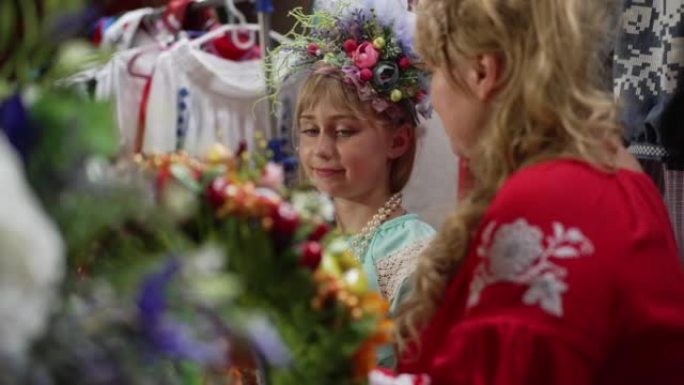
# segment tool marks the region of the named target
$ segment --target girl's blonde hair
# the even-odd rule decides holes
[[[505,180],[522,167],[547,159],[569,157],[585,160],[604,169],[612,169],[613,153],[607,149],[619,139],[620,129],[616,121],[616,109],[611,95],[600,88],[603,63],[600,59],[606,46],[601,38],[607,35],[607,1],[587,0],[421,0],[418,9],[416,44],[418,52],[427,63],[436,68],[447,70],[453,87],[464,90],[465,86],[455,69],[457,62],[474,59],[483,54],[493,54],[501,64],[500,79],[487,125],[482,130],[470,161],[474,185],[459,204],[457,212],[447,219],[430,248],[422,255],[417,268],[414,291],[400,310],[397,321],[399,346],[402,350],[410,343],[417,343],[419,332],[429,321],[441,302],[446,287],[467,252],[486,208]]]
[[[341,78],[329,73],[320,73],[314,72],[305,79],[299,91],[297,101],[294,118],[295,136],[299,131],[299,121],[303,113],[312,108],[322,100],[337,102],[338,106],[353,116],[357,116],[361,120],[366,120],[371,123],[390,129],[395,129],[407,123],[411,126],[411,138],[409,147],[403,155],[393,160],[390,166],[389,185],[390,193],[400,192],[407,185],[413,169],[417,148],[416,128],[407,113],[403,118],[392,118],[384,113],[377,113],[371,106],[369,102],[362,102],[359,97],[356,88],[345,83]],[[300,171],[300,178],[304,177]]]

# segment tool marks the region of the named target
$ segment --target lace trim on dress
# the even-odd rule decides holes
[[[416,267],[418,258],[421,253],[431,241],[433,237],[429,237],[419,240],[376,262],[376,269],[379,288],[381,293],[386,300],[392,301],[397,294],[404,280],[412,274]]]

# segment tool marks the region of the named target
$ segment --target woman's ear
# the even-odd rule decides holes
[[[465,77],[468,88],[477,99],[482,102],[487,102],[495,95],[501,76],[502,64],[500,59],[496,56],[491,54],[478,55],[475,59],[469,61],[464,65]]]
[[[414,139],[414,133],[411,124],[405,123],[399,127],[395,129],[391,132],[390,141],[390,146],[388,156],[389,159],[396,159],[400,157],[406,153],[410,147],[411,144]]]

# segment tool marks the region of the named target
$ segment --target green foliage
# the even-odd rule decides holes
[[[78,19],[79,12],[83,12],[83,6],[86,2],[79,0],[45,0],[40,2],[33,0],[23,0],[19,1],[0,1],[0,58],[5,53],[9,53],[5,61],[0,64],[0,82],[10,79],[22,87],[39,81],[43,84],[47,84],[56,78],[46,74],[52,71],[59,48],[63,42],[56,39],[66,39],[74,36],[64,36],[71,32],[66,29],[74,29],[79,30]],[[0,98],[7,95],[0,94]]]

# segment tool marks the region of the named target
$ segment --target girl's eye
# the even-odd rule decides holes
[[[339,137],[348,137],[352,136],[355,132],[354,130],[342,129],[344,130],[338,130],[336,131],[336,135]]]
[[[302,135],[308,136],[310,137],[314,137],[318,135],[320,130],[319,129],[314,127],[309,127],[311,128],[305,128],[300,131]]]
[[[353,128],[345,127],[341,127],[335,130],[335,132],[337,137],[339,137],[344,138],[353,136],[358,130],[357,130]]]

